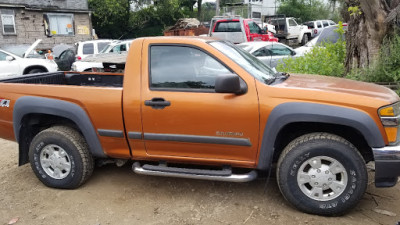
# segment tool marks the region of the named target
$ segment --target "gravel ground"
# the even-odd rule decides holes
[[[0,225],[15,222],[15,224],[83,224],[87,225],[124,224],[176,224],[181,225],[204,224],[208,225],[229,224],[365,224],[396,224],[400,219],[400,185],[385,189],[377,189],[371,181],[366,194],[356,208],[344,216],[331,218],[310,215],[302,213],[291,207],[284,199],[280,193],[275,180],[271,180],[266,187],[266,180],[258,180],[248,183],[231,183],[144,176],[135,174],[131,171],[130,164],[120,168],[113,165],[96,168],[93,175],[85,185],[75,190],[60,190],[48,188],[41,184],[32,171],[29,165],[17,167],[18,149],[15,143],[0,139]]]

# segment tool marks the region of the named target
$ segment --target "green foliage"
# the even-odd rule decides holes
[[[329,18],[330,12],[328,7],[323,3],[319,0],[280,0],[281,4],[278,9],[277,14],[284,14],[288,17],[293,17],[298,18],[302,22],[321,19],[325,19]]]
[[[118,38],[123,35],[126,29],[129,25],[130,7],[130,0],[88,0],[89,8],[93,11],[92,18],[93,27],[96,29],[96,33],[102,38]]]
[[[350,12],[350,16],[357,16],[362,14],[362,13],[359,7],[357,6],[352,6],[348,7],[348,12]]]
[[[400,35],[396,34],[392,37],[385,38],[381,47],[380,53],[377,61],[368,68],[360,69],[355,69],[348,74],[347,78],[365,81],[370,82],[400,82]]]
[[[297,73],[308,74],[316,74],[332,76],[337,76],[341,77],[344,76],[344,62],[346,54],[346,45],[344,40],[340,39],[335,44],[329,43],[324,43],[323,46],[318,46],[314,47],[311,51],[306,53],[304,56],[296,58],[290,58],[284,59],[282,64],[278,64],[276,70],[283,72]],[[342,28],[338,28],[337,31],[339,34],[344,32]],[[340,27],[342,27],[340,22]]]

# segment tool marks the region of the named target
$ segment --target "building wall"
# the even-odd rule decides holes
[[[0,4],[8,4],[19,5],[30,6],[32,7],[37,6],[41,8],[52,8],[56,7],[60,9],[69,9],[84,10],[88,10],[88,0],[0,0]]]
[[[91,26],[89,13],[72,13],[74,16],[74,36],[58,35],[54,35],[50,37],[46,36],[43,18],[43,13],[52,13],[54,12],[31,11],[19,8],[14,8],[15,18],[16,35],[3,35],[1,28],[0,29],[0,47],[4,45],[27,44],[31,44],[38,39],[42,39],[42,41],[38,48],[48,49],[58,44],[67,44],[71,45],[76,42],[84,40],[88,40],[92,38],[91,31]],[[87,28],[89,32],[88,34],[78,34],[83,32],[78,32],[78,28]],[[1,26],[1,20],[0,23]]]

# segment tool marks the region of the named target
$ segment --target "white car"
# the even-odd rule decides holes
[[[80,61],[75,61],[72,65],[71,70],[74,71],[80,72],[87,71],[92,71],[92,68],[103,68],[103,63],[105,59],[110,59],[113,55],[117,54],[121,54],[121,57],[126,59],[126,55],[125,53],[129,50],[130,46],[130,45],[133,40],[132,39],[130,40],[118,41],[114,41],[104,47],[104,49],[98,54],[91,55]]]
[[[324,28],[335,25],[337,24],[331,20],[317,20],[315,21],[311,21],[304,23],[312,32],[311,33],[311,38],[313,38],[319,35],[324,29]]]
[[[41,41],[39,38],[34,44],[27,48],[25,52],[21,55],[17,55],[17,54],[6,51],[0,49],[0,79],[4,79],[12,77],[17,76],[28,74],[48,72],[57,72],[58,68],[57,64],[52,60],[41,58],[27,58],[32,55],[32,53],[36,47]]]
[[[288,46],[284,44],[275,42],[245,42],[247,43],[238,44],[238,46],[251,54],[256,57],[261,61],[268,66],[272,68],[276,67],[284,58],[293,57],[303,56],[295,50]]]
[[[112,42],[112,40],[104,39],[100,39],[98,40],[94,40],[79,42],[75,43],[76,56],[76,60],[78,61],[83,59],[90,55],[97,54],[101,52],[106,46]]]
[[[335,30],[339,28],[336,26],[329,26],[322,31],[321,34],[316,37],[307,43],[303,46],[296,48],[297,52],[303,55],[311,51],[311,49],[315,47],[316,46],[322,46],[325,42],[334,43],[335,43],[340,39],[340,35]],[[346,32],[347,26],[347,25],[343,27]],[[341,38],[343,39],[341,40],[345,40],[344,34]]]

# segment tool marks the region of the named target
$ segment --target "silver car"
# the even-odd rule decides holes
[[[284,44],[276,42],[247,42],[236,45],[250,53],[256,57],[265,64],[272,68],[276,67],[280,63],[282,62],[282,59],[290,57],[297,57],[303,56],[290,47]]]

